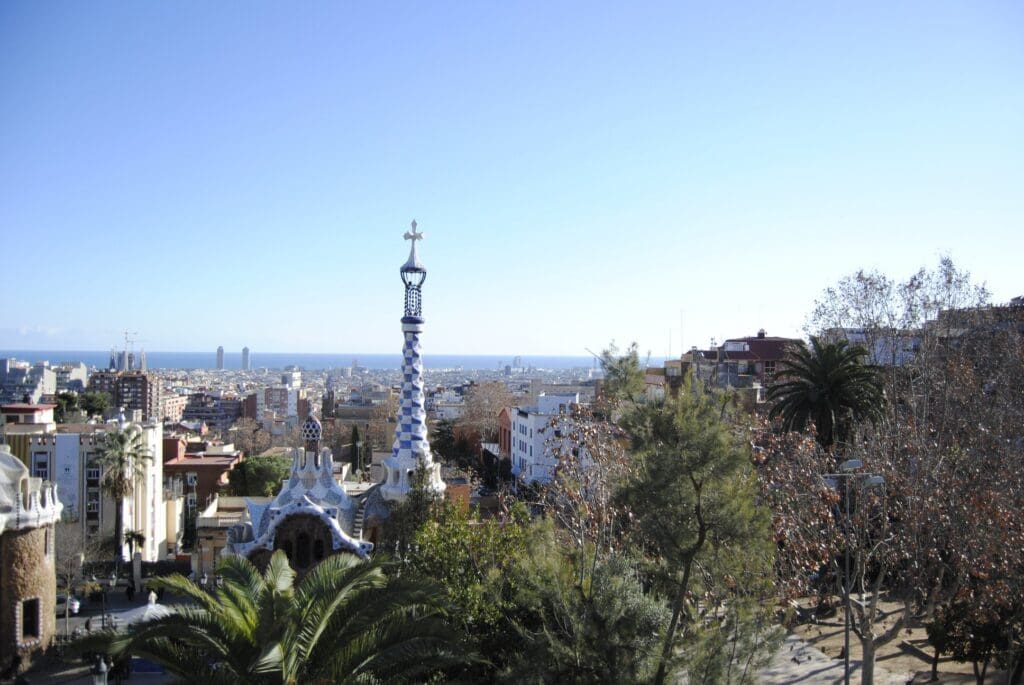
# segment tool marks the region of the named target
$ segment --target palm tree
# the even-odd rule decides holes
[[[154,661],[185,681],[203,673],[208,683],[399,683],[469,660],[448,624],[444,622],[438,591],[419,583],[385,575],[379,562],[364,562],[349,554],[334,555],[317,564],[294,588],[295,575],[283,551],[274,552],[262,576],[251,562],[235,555],[224,558],[217,570],[223,583],[210,594],[179,574],[150,581],[151,586],[165,588],[190,600],[190,604],[173,607],[174,613],[143,624],[132,634],[105,633],[83,639],[75,649],[104,651],[117,661],[132,654]]]
[[[131,530],[124,533],[125,543],[129,546],[130,557],[134,558],[135,549],[137,545],[141,549],[147,539],[141,530]]]
[[[880,417],[884,396],[882,386],[875,369],[864,365],[862,360],[868,353],[860,346],[851,346],[844,339],[826,343],[814,336],[810,336],[810,347],[802,341],[792,347],[787,357],[781,362],[777,380],[768,390],[767,400],[774,403],[770,413],[771,418],[781,417],[784,431],[803,431],[810,422],[816,427],[819,444],[828,449],[836,442],[847,442],[854,423],[867,419],[873,422]]]
[[[131,425],[123,430],[107,433],[103,447],[94,462],[104,469],[100,484],[102,490],[115,499],[116,506],[114,527],[116,557],[123,560],[124,532],[124,500],[133,495],[137,481],[145,480],[146,461],[153,458],[148,449],[141,431],[137,426]]]

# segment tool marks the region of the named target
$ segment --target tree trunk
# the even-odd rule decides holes
[[[981,663],[979,668],[979,662],[975,661],[971,662],[977,685],[984,685],[985,675],[987,670],[988,658]]]
[[[932,620],[934,616],[934,612],[937,601],[945,575],[945,566],[940,566],[938,577],[932,585],[926,600],[925,617],[928,621]]]
[[[1009,677],[1009,681],[1010,685],[1021,685],[1022,681],[1024,681],[1024,650],[1019,650],[1017,654],[1016,664],[1015,665],[1012,672]]]
[[[934,650],[934,655],[932,661],[931,676],[930,680],[933,682],[938,681],[938,676],[937,672],[940,658],[940,651],[937,646]]]
[[[697,554],[701,549],[706,540],[707,534],[707,527],[704,516],[701,497],[701,486],[697,484],[692,475],[690,478],[697,495],[697,501],[694,514],[698,524],[698,534],[697,539],[687,553],[683,576],[678,594],[674,603],[673,613],[669,628],[666,634],[664,647],[653,685],[663,685],[665,680],[668,661],[672,654],[675,636],[686,595],[693,564]]]
[[[677,630],[687,590],[691,564],[687,563],[683,579],[673,605],[673,611],[669,627],[666,633],[665,642],[662,655],[654,681],[655,685],[663,685],[665,679],[668,659],[671,657],[675,635]]]
[[[869,636],[861,639],[862,652],[861,675],[861,685],[873,685],[874,681],[875,651],[875,644],[873,636]]]
[[[124,562],[123,553],[124,539],[123,534],[124,502],[121,500],[116,502],[114,526],[115,547],[114,556],[118,562]]]

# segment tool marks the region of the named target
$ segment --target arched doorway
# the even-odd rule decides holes
[[[305,514],[291,515],[277,526],[274,537],[274,550],[282,549],[288,558],[291,566],[301,576],[329,554],[332,548],[332,536],[330,528],[316,516]]]

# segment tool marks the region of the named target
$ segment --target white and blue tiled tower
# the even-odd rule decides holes
[[[421,306],[421,288],[426,277],[426,268],[419,262],[415,243],[425,237],[416,231],[417,224],[413,220],[410,232],[405,233],[404,238],[412,243],[409,258],[400,270],[402,280],[405,285],[405,308],[402,324],[404,338],[402,371],[403,379],[397,421],[396,435],[391,455],[384,460],[385,476],[380,492],[386,500],[402,501],[412,486],[412,480],[418,468],[422,468],[425,476],[424,487],[437,493],[443,492],[445,485],[440,475],[440,465],[433,462],[428,438],[422,375],[423,370],[419,339],[424,323]]]

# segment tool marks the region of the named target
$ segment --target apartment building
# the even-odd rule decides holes
[[[145,447],[152,458],[144,461],[143,475],[135,484],[134,493],[124,499],[124,530],[141,530],[147,541],[138,550],[146,561],[162,559],[167,556],[166,515],[162,453],[162,426],[158,421],[135,424],[112,422],[98,424],[61,424],[53,431],[29,435],[27,465],[32,476],[56,482],[58,497],[64,507],[64,521],[79,524],[87,536],[111,536],[114,532],[116,501],[101,488],[102,469],[96,462],[96,457],[101,453],[108,433],[134,426],[140,430]]]
[[[553,454],[554,442],[561,437],[552,425],[555,418],[568,416],[573,404],[578,404],[580,400],[578,392],[569,394],[542,394],[538,396],[536,405],[516,407],[511,411],[511,420],[510,451],[513,476],[522,483],[546,483],[550,481],[559,460]]]
[[[89,378],[88,390],[107,393],[111,398],[113,407],[123,407],[127,410],[141,410],[144,420],[161,419],[162,403],[162,393],[158,378],[142,371],[121,371],[105,370],[93,373]]]

